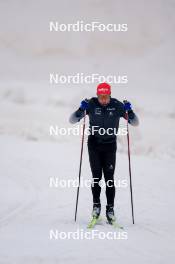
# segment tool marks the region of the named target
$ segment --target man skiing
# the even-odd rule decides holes
[[[72,124],[78,122],[87,114],[89,117],[89,128],[90,134],[88,137],[88,147],[89,159],[93,180],[91,187],[92,191],[93,199],[93,205],[92,218],[98,219],[100,215],[101,209],[101,205],[100,198],[101,188],[99,183],[102,178],[103,173],[106,185],[106,196],[107,200],[106,211],[106,216],[109,223],[115,221],[114,206],[115,191],[114,178],[115,165],[116,161],[117,139],[116,135],[119,127],[119,121],[121,117],[128,119],[129,124],[134,126],[138,125],[138,119],[136,115],[132,109],[131,103],[127,101],[121,102],[116,99],[111,97],[111,86],[106,83],[100,83],[97,87],[97,97],[93,97],[90,99],[86,99],[82,101],[78,110],[73,113],[70,117],[70,121]]]

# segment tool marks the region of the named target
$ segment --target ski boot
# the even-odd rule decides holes
[[[99,203],[94,203],[93,206],[92,217],[95,218],[99,218],[101,211],[101,204]]]
[[[93,205],[92,218],[88,225],[89,230],[90,229],[93,229],[96,225],[97,224],[98,224],[101,219],[100,220],[101,205],[100,203],[94,203]]]
[[[113,224],[116,220],[115,214],[114,213],[114,209],[113,205],[107,205],[106,208],[106,216],[109,224]]]

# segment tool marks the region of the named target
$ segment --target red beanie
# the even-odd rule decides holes
[[[97,87],[97,95],[103,94],[107,94],[110,95],[111,93],[111,86],[109,84],[105,83],[100,83]]]

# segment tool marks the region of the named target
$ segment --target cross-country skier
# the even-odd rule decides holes
[[[88,137],[88,146],[89,160],[92,173],[93,181],[91,186],[93,198],[93,206],[92,217],[98,218],[100,214],[101,210],[101,205],[100,198],[101,188],[99,182],[102,177],[103,172],[106,185],[106,199],[107,197],[106,215],[108,222],[115,221],[114,206],[115,189],[114,182],[114,177],[115,165],[116,161],[117,139],[116,135],[119,127],[119,121],[121,117],[127,118],[126,112],[128,112],[128,123],[134,126],[138,125],[138,119],[136,115],[132,109],[131,103],[127,101],[121,102],[116,99],[111,97],[111,86],[106,83],[100,83],[97,87],[97,97],[93,97],[90,99],[84,99],[81,103],[79,108],[70,117],[70,122],[74,123],[78,122],[84,117],[85,113],[89,116],[89,124],[90,134]]]

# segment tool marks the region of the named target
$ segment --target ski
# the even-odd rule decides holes
[[[113,220],[111,221],[107,221],[108,224],[112,226],[116,229],[124,229],[124,227],[120,225],[115,221],[117,220]]]
[[[89,229],[93,229],[97,223],[98,224],[101,220],[101,218],[99,217],[93,217],[89,223],[87,227]]]
[[[89,223],[87,227],[89,229],[93,229],[98,223],[99,225],[99,221],[100,223],[102,219],[101,217],[96,218],[98,217],[93,217]],[[124,227],[117,223],[116,220],[112,220],[114,221],[107,221],[106,223],[112,226],[113,228],[118,229],[124,229]]]

